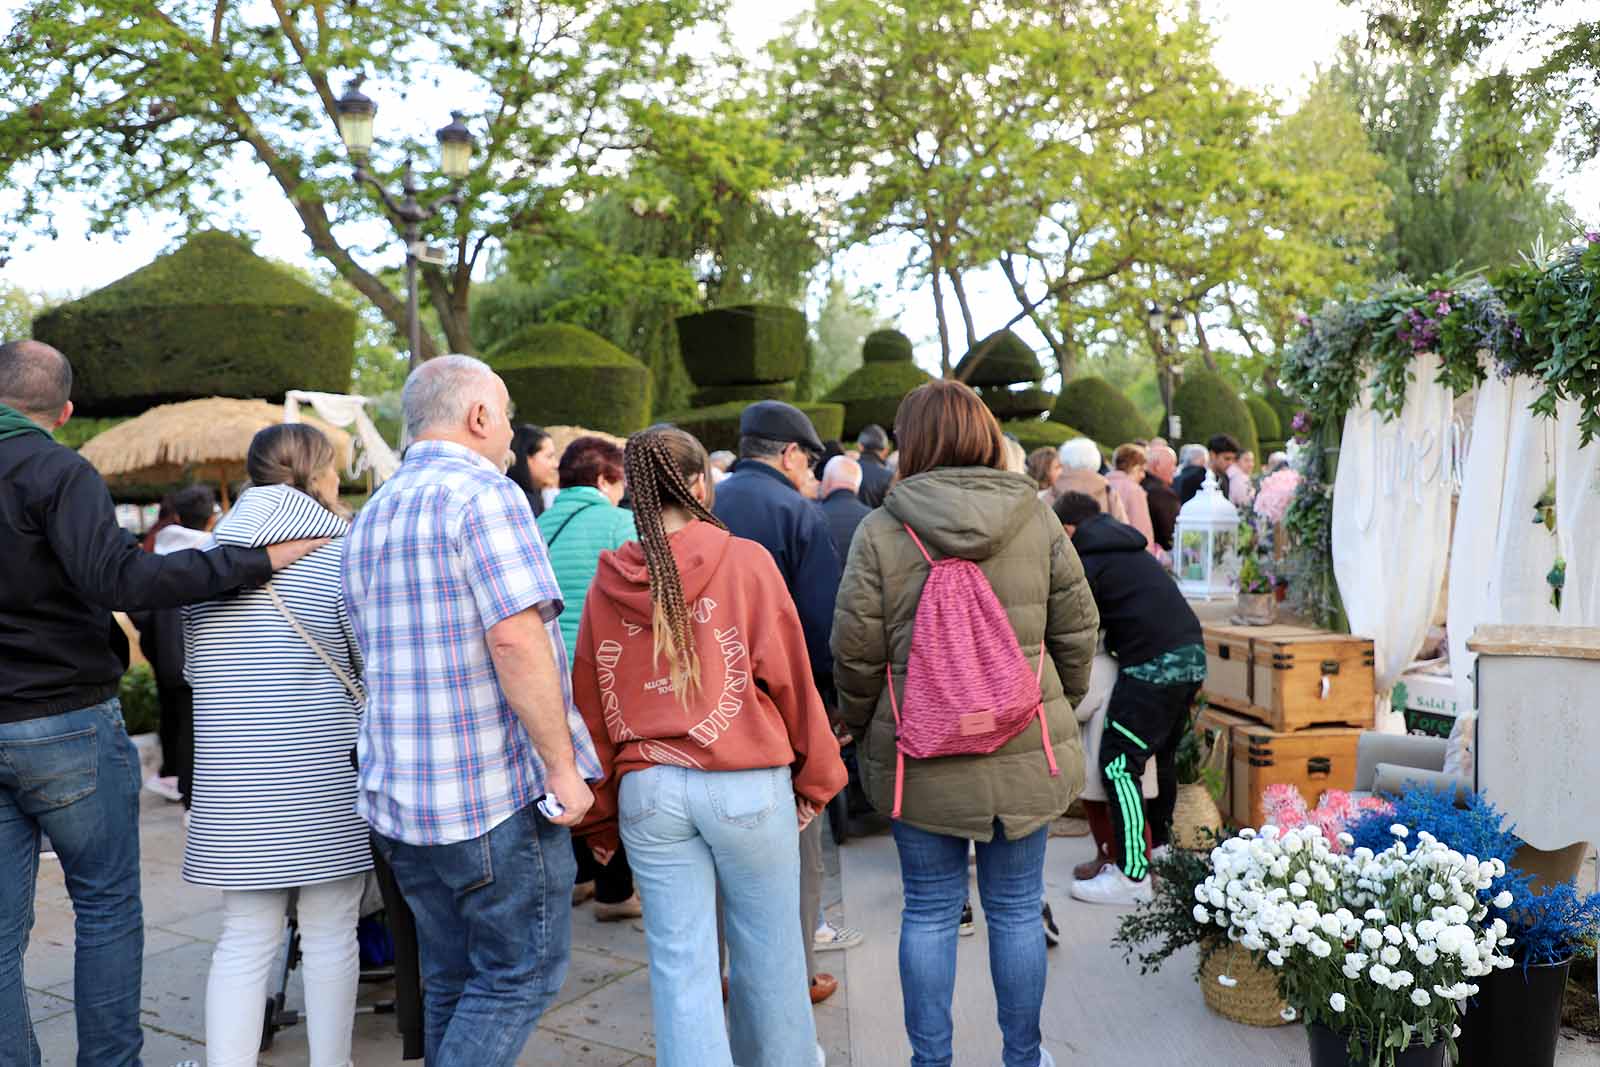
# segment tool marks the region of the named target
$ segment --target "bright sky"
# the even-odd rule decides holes
[[[1306,86],[1317,65],[1330,57],[1340,37],[1361,27],[1361,14],[1335,0],[1202,0],[1202,9],[1217,23],[1217,61],[1231,80],[1292,100]],[[84,213],[71,200],[58,203],[60,239],[33,247],[9,249],[10,262],[0,270],[0,279],[33,291],[74,295],[103,285],[150,261],[179,237],[169,218],[130,218],[126,236],[87,236]],[[257,251],[286,260],[310,262],[309,246],[293,214],[261,170],[242,169],[238,180],[247,191],[245,214],[258,238]],[[931,300],[926,291],[893,293],[895,257],[859,251],[846,257],[842,266],[852,277],[885,290],[884,309],[898,316],[901,327],[916,340],[933,336]],[[742,51],[753,52],[807,6],[807,0],[732,0],[730,27]],[[1560,182],[1581,212],[1594,215],[1596,182],[1573,179]],[[1011,298],[997,290],[973,294],[980,309],[992,306],[996,320],[990,330],[1010,317]],[[436,106],[420,90],[406,106],[417,113],[436,109],[440,126],[447,120],[448,101],[441,97]],[[0,31],[21,1],[0,0]],[[400,261],[399,241],[394,241],[384,262]]]

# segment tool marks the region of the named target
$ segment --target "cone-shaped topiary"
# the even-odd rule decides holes
[[[907,393],[930,380],[931,376],[910,362],[867,362],[851,374],[825,397],[826,401],[844,405],[843,433],[852,437],[867,425],[875,424],[892,431],[895,417],[901,402]]]
[[[356,312],[312,288],[289,271],[254,254],[244,239],[218,231],[201,231],[179,248],[99,290],[37,317],[32,336],[61,350],[73,364],[75,408],[85,415],[132,414],[162,403],[215,396],[279,399],[290,389],[348,392],[354,356]]]
[[[1259,445],[1250,411],[1233,387],[1216,374],[1205,371],[1189,373],[1173,395],[1173,409],[1181,418],[1184,443],[1205,443],[1209,437],[1221,433],[1229,434],[1239,442],[1241,449],[1259,453]]]
[[[1033,349],[1009,329],[989,335],[965,355],[955,369],[955,377],[973,387],[998,386],[1039,382],[1044,376],[1044,371]]]
[[[732,403],[747,404],[767,399],[793,402],[798,392],[798,383],[794,380],[781,382],[712,386],[697,388],[690,397],[694,407],[709,407]]]
[[[579,425],[618,435],[630,434],[649,425],[652,375],[645,365],[593,332],[564,322],[526,326],[494,346],[484,357],[505,382],[520,419],[550,425]]]
[[[1148,438],[1143,419],[1134,404],[1114,386],[1102,378],[1091,376],[1080,376],[1069,381],[1063,389],[1051,415],[1051,419],[1075,427],[1102,446],[1113,449],[1125,443]]]
[[[806,323],[803,312],[787,307],[751,304],[722,308],[677,318],[676,323],[680,352],[690,378],[699,387],[789,381],[798,378],[807,367]]]
[[[1245,403],[1251,415],[1259,443],[1282,440],[1283,434],[1278,414],[1266,399],[1251,393],[1245,399]]]
[[[986,387],[978,390],[981,399],[998,420],[1005,421],[1010,419],[1025,420],[1032,419],[1051,411],[1056,400],[1056,395],[1036,386],[1015,391],[1004,387]]]
[[[697,437],[708,451],[724,450],[737,450],[740,418],[748,403],[737,402],[710,407],[693,409],[659,415],[658,421],[672,424]],[[820,439],[825,442],[843,437],[844,406],[836,403],[798,403],[793,405],[809,417]]]
[[[881,363],[912,362],[914,357],[912,343],[905,335],[896,330],[888,329],[873,332],[866,337],[861,351],[864,363]]]

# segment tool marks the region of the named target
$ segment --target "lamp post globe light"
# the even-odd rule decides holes
[[[1179,587],[1186,597],[1208,600],[1233,597],[1238,565],[1238,510],[1219,489],[1214,472],[1208,469],[1201,489],[1181,508],[1176,521],[1174,537],[1174,566]]]
[[[400,224],[405,241],[408,297],[408,370],[414,370],[420,360],[421,336],[417,274],[419,261],[426,250],[421,241],[420,226],[447,205],[456,206],[464,199],[459,183],[470,173],[474,140],[461,111],[451,111],[452,122],[435,132],[439,147],[440,172],[452,183],[450,192],[426,205],[419,202],[409,156],[402,170],[401,196],[396,199],[366,167],[374,139],[376,103],[360,91],[364,76],[354,77],[335,104],[341,140],[354,164],[356,181],[368,183],[377,190],[393,221]]]

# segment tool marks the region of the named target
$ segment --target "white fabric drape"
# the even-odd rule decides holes
[[[1558,540],[1543,524],[1534,522],[1536,506],[1555,473],[1555,424],[1550,420],[1534,416],[1527,407],[1536,394],[1534,385],[1524,382],[1514,389],[1500,512],[1495,518],[1498,531],[1495,555],[1489,571],[1488,609],[1484,617],[1470,620],[1472,630],[1489,622],[1528,625],[1552,625],[1560,623],[1546,578],[1558,555]]]
[[[1561,553],[1566,562],[1566,578],[1560,620],[1563,625],[1600,627],[1600,452],[1600,440],[1582,448],[1578,424],[1581,412],[1577,403],[1566,401],[1558,405],[1555,449],[1557,530]]]
[[[1453,405],[1450,389],[1436,384],[1437,356],[1418,355],[1401,414],[1387,421],[1372,410],[1368,392],[1346,417],[1333,496],[1332,547],[1334,571],[1353,633],[1374,639],[1380,730],[1404,732],[1384,697],[1420,650],[1437,603],[1447,561],[1452,484],[1450,451]]]
[[[365,411],[365,405],[369,402],[366,397],[309,391],[290,390],[285,397],[285,422],[299,422],[299,404],[310,404],[319,417],[332,425],[342,428],[353,425],[360,448],[353,449],[350,476],[358,476],[370,467],[373,472],[375,481],[380,483],[394,474],[400,464],[400,458],[383,438]]]

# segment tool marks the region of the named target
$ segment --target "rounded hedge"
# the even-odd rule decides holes
[[[912,362],[914,357],[912,341],[897,330],[888,329],[873,332],[866,337],[861,351],[864,363],[891,363]]]
[[[516,406],[518,419],[546,425],[579,425],[622,436],[649,425],[652,376],[647,366],[593,332],[567,323],[548,323],[526,326],[494,346],[484,358],[503,379]]]
[[[1257,436],[1258,442],[1275,441],[1282,440],[1283,430],[1277,413],[1267,400],[1258,395],[1250,394],[1245,399],[1245,404],[1251,415]]]
[[[977,391],[980,397],[997,419],[1004,421],[1009,419],[1026,420],[1041,416],[1051,411],[1056,399],[1055,394],[1038,387],[1031,387],[1020,390],[1012,390],[1002,387],[986,387]]]
[[[656,420],[674,425],[697,437],[708,451],[725,450],[737,450],[740,418],[748,404],[740,402],[663,414]],[[825,442],[831,439],[842,439],[844,420],[844,406],[836,403],[799,403],[794,405],[809,417],[820,439]]]
[[[696,389],[691,396],[691,401],[695,407],[708,407],[731,403],[747,404],[766,399],[771,399],[792,402],[798,393],[798,383],[792,380],[783,382],[710,386]]]
[[[789,307],[750,304],[722,308],[678,318],[675,323],[683,362],[692,381],[699,387],[790,381],[799,378],[807,365],[806,321],[803,312]]]
[[[278,400],[291,388],[348,393],[354,358],[356,312],[312,288],[289,271],[254,254],[245,240],[226,233],[205,230],[192,236],[183,246],[82,299],[66,303],[36,318],[32,336],[66,353],[74,372],[73,401],[81,414],[103,416],[135,414],[157,404],[216,396]]]
[[[844,405],[843,433],[852,437],[867,425],[875,424],[892,431],[897,411],[906,394],[933,378],[911,362],[866,362],[825,396],[826,401]]]
[[[966,354],[955,368],[955,377],[973,387],[998,386],[1039,382],[1044,376],[1044,370],[1032,348],[1011,330],[1007,329],[990,335]],[[984,353],[980,359],[976,356],[979,352]]]
[[[1259,443],[1249,409],[1233,387],[1214,373],[1203,371],[1188,374],[1183,383],[1173,394],[1173,410],[1181,418],[1184,443],[1204,444],[1213,434],[1226,433],[1238,440],[1242,449],[1259,453]]]
[[[1050,416],[1052,420],[1077,427],[1103,447],[1114,449],[1123,444],[1149,437],[1142,418],[1132,401],[1108,381],[1094,376],[1080,376],[1069,381],[1063,389]]]
[[[1040,447],[1058,447],[1067,440],[1086,435],[1069,426],[1050,420],[1029,419],[1001,421],[1001,430],[1014,435],[1028,454]]]

